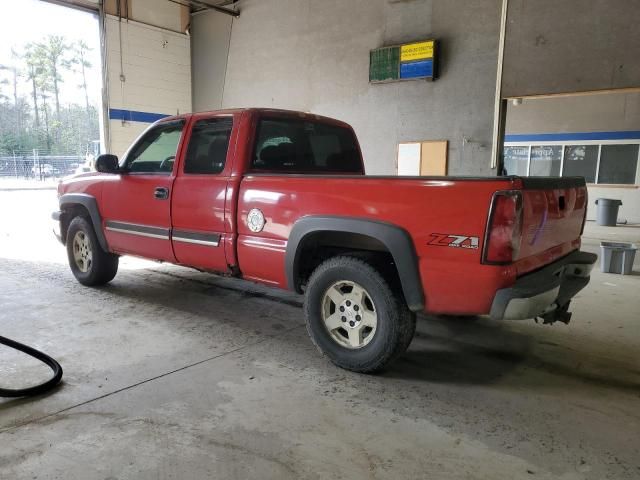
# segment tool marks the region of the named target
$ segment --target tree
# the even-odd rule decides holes
[[[0,67],[0,156],[37,149],[44,155],[75,155],[81,158],[100,135],[98,107],[91,104],[88,88],[94,73],[90,58],[91,47],[82,41],[70,42],[62,36],[48,36],[37,42],[21,46],[20,55],[13,52],[12,58],[3,58]],[[79,95],[71,96],[67,94],[80,89],[84,91],[84,103]],[[28,93],[22,94],[22,83],[28,86]],[[72,72],[73,76],[67,75],[67,71]]]
[[[20,100],[18,94],[18,79],[21,75],[17,62],[21,58],[13,48],[11,50],[12,63],[8,65],[0,65],[0,70],[4,70],[10,72],[11,76],[11,81],[13,89],[13,100],[15,116],[14,132],[16,135],[23,130],[23,110],[20,105]],[[5,80],[6,85],[8,81]]]
[[[3,78],[4,79],[0,79],[0,102],[4,102],[4,101],[8,100],[9,97],[3,93],[2,88],[2,86],[10,84],[8,80]],[[0,65],[0,70],[4,69],[4,66]]]
[[[38,96],[37,82],[42,68],[38,57],[36,54],[36,48],[34,44],[30,43],[25,46],[25,51],[22,57],[27,67],[27,79],[31,82],[32,96],[36,129],[40,128],[39,108],[37,100]]]
[[[92,68],[92,65],[87,58],[88,54],[92,49],[82,40],[75,42],[73,50],[76,57],[72,60],[72,64],[79,65],[79,73],[81,73],[82,79],[82,83],[78,86],[84,89],[86,110],[88,115],[90,114],[90,110],[86,74],[86,69]]]
[[[64,37],[56,35],[49,35],[44,42],[37,42],[35,52],[38,61],[42,68],[41,74],[50,81],[55,98],[56,118],[60,119],[60,103],[59,99],[60,89],[60,84],[63,82],[62,73],[65,69],[69,69],[71,65],[71,61],[68,57],[70,45],[66,43]]]

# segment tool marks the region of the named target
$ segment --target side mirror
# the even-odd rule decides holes
[[[95,163],[95,167],[98,172],[105,173],[115,173],[119,172],[119,167],[118,158],[116,155],[108,154],[102,154],[97,157]]]

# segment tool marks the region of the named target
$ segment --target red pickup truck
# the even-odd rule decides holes
[[[361,150],[352,128],[343,122],[311,114],[267,109],[239,109],[168,117],[147,128],[120,161],[113,155],[101,155],[96,162],[97,173],[80,174],[59,184],[59,210],[53,213],[59,239],[66,245],[71,270],[80,283],[90,286],[105,284],[116,276],[119,255],[133,255],[245,279],[305,294],[304,313],[309,334],[319,350],[340,367],[361,372],[377,372],[406,349],[414,336],[416,313],[468,315],[487,314],[496,319],[540,318],[546,323],[569,321],[568,302],[586,285],[597,256],[579,251],[588,198],[584,178],[529,178],[397,177],[365,176]]]

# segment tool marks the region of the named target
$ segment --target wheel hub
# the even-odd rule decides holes
[[[340,305],[338,309],[341,315],[341,320],[346,328],[355,328],[359,327],[361,323],[362,317],[358,312],[362,312],[362,307],[357,303],[353,301],[345,299]]]
[[[354,282],[345,280],[334,283],[325,293],[322,305],[322,317],[325,325],[332,339],[337,343],[346,348],[355,349],[365,347],[372,339],[377,329],[377,312],[369,293],[360,285]]]
[[[87,235],[83,231],[78,231],[73,238],[73,254],[76,265],[79,270],[84,273],[88,272],[91,266],[92,260],[92,250],[90,241]]]

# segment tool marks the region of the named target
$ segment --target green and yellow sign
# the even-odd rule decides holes
[[[434,54],[434,40],[429,40],[429,41],[407,44],[400,47],[401,54],[400,59],[401,62],[409,62],[413,61],[433,58]]]
[[[417,79],[435,79],[437,75],[437,40],[430,39],[423,41],[400,45],[385,47],[370,51],[370,72],[369,79],[371,83],[377,83],[402,80]]]

